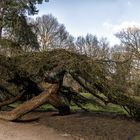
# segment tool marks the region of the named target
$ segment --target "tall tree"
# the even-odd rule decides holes
[[[75,45],[76,43],[76,47],[81,54],[85,54],[93,58],[103,58],[107,57],[108,51],[109,50],[108,47],[109,45],[106,39],[105,38],[101,38],[101,40],[97,40],[99,39],[95,36],[91,34],[87,34],[86,37],[79,36],[77,39]]]
[[[131,59],[131,64],[129,66],[125,67],[125,71],[128,70],[129,70],[129,81],[131,84],[129,85],[133,88],[133,92],[136,94],[138,94],[140,90],[140,88],[138,87],[140,87],[139,83],[140,79],[139,74],[140,76],[140,28],[135,27],[131,28],[133,27],[129,28],[123,30],[116,34],[116,38],[117,37],[119,38],[121,42],[121,46],[124,48],[124,52],[122,53],[124,57],[124,54],[128,54],[132,56]],[[124,75],[127,73],[125,72],[123,75]]]
[[[64,25],[59,23],[56,18],[51,15],[44,15],[41,17],[37,17],[35,21],[34,21],[37,28],[36,33],[37,33],[39,44],[40,42],[41,49],[46,50],[56,48],[70,48],[73,44],[73,37],[70,35],[69,34],[66,30]]]
[[[123,46],[124,44],[127,48],[128,49],[132,52],[134,53],[132,54],[136,55],[134,56],[140,59],[140,28],[134,27],[132,28],[128,28],[123,30],[116,34],[116,38],[117,36],[120,40]]]
[[[11,39],[10,40],[18,43],[22,45],[30,46],[34,48],[36,48],[38,47],[37,43],[37,39],[33,32],[32,33],[31,24],[30,26],[27,22],[26,16],[29,15],[33,15],[38,13],[38,11],[36,7],[36,4],[40,4],[44,1],[42,0],[5,0],[1,0],[0,3],[0,36],[1,42],[3,38]]]

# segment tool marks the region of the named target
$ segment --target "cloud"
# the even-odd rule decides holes
[[[110,30],[110,32],[115,33],[120,31],[124,29],[126,29],[132,27],[132,28],[135,27],[140,28],[140,23],[139,22],[131,21],[123,21],[122,23],[118,24],[113,24],[106,22],[103,23],[103,27],[107,29],[108,30]]]
[[[114,27],[114,25],[110,23],[106,22],[105,22],[102,24],[104,28],[109,29],[115,28]]]
[[[102,24],[103,30],[102,32],[104,35],[105,36],[109,39],[111,45],[113,46],[115,44],[119,44],[120,43],[119,39],[114,36],[114,34],[117,34],[115,33],[122,31],[120,30],[126,29],[130,27],[135,27],[140,28],[140,23],[139,22],[131,21],[124,21],[119,24],[114,24],[107,22],[105,22]]]

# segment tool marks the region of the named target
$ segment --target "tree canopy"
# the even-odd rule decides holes
[[[27,23],[27,15],[34,15],[38,13],[38,11],[36,5],[38,4],[42,4],[43,0],[6,0],[2,0],[0,3],[1,7],[0,8],[0,39],[6,38],[10,40],[19,44],[20,44],[19,48],[22,46],[26,46],[25,48],[23,47],[21,48],[26,50],[27,45],[29,48],[37,49],[39,48],[36,35],[33,33],[32,29],[32,25]],[[5,46],[6,48],[6,45]]]
[[[4,87],[5,91],[11,91],[12,88],[17,91],[18,95],[21,91],[25,93],[30,95],[34,94],[35,99],[43,98],[42,95],[44,96],[46,95],[41,93],[48,87],[43,85],[46,83],[53,84],[58,84],[59,88],[58,92],[65,95],[67,99],[71,98],[78,106],[85,108],[81,105],[89,102],[95,104],[102,106],[101,103],[106,104],[111,103],[119,105],[123,107],[127,110],[130,115],[137,119],[139,119],[140,102],[137,100],[125,94],[127,88],[123,84],[121,85],[115,81],[113,75],[112,78],[106,66],[106,63],[102,63],[102,60],[98,61],[94,60],[86,55],[82,55],[64,50],[60,49],[56,50],[44,52],[39,52],[26,54],[21,56],[13,57],[8,58],[1,56],[1,74],[4,70],[5,75],[1,75],[1,87]],[[75,81],[79,83],[81,87],[82,87],[89,93],[100,101],[94,100],[90,100],[68,88],[63,88],[63,79],[65,74],[69,73]],[[60,102],[59,100],[58,103],[47,97],[47,99],[53,106],[61,110],[64,114],[66,110],[63,108],[59,108]],[[17,100],[21,97],[19,95],[17,99]],[[65,94],[66,92],[67,90],[68,94]],[[40,105],[40,101],[38,105]],[[59,99],[59,97],[56,98]],[[29,102],[30,105],[30,99]]]

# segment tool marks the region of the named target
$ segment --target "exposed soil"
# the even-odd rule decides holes
[[[23,123],[8,122],[0,120],[0,140],[133,140],[133,138],[139,135],[140,137],[140,122],[135,121],[125,116],[119,116],[115,114],[105,113],[91,113],[81,112],[73,114],[66,116],[61,116],[55,115],[54,116],[55,112],[34,112],[29,115],[32,116],[40,116],[39,120],[33,122]]]
[[[70,134],[74,136],[77,136],[77,140],[79,140],[79,136],[81,139],[82,140],[133,140],[133,138],[140,135],[140,122],[137,122],[125,116],[119,116],[115,114],[105,113],[85,113],[80,112],[82,113],[78,113],[67,116],[53,116],[53,113],[45,113],[39,122],[44,125],[52,127],[60,133],[66,133]]]
[[[53,129],[45,126],[35,121],[36,122],[21,123],[13,122],[9,122],[1,120],[0,121],[0,140],[73,140],[72,136],[66,135],[67,136],[60,134]],[[34,115],[33,113],[32,115]]]

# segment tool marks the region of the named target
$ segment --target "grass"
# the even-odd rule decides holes
[[[121,107],[111,104],[113,105],[109,105],[104,108],[96,106],[97,105],[90,104],[88,104],[84,106],[84,108],[91,112],[108,112],[112,113],[125,114],[124,108],[123,110]],[[78,106],[74,105],[72,107],[71,105],[71,110],[75,111],[80,109]]]
[[[107,104],[109,105],[105,106],[105,108],[100,107],[92,104],[87,104],[83,107],[86,109],[91,112],[107,112],[112,113],[123,114],[127,114],[127,113],[124,109],[117,105],[111,104]],[[48,111],[52,111],[56,110],[52,105],[48,104],[43,104],[45,105],[40,106],[40,110],[41,109]],[[77,106],[78,105],[73,104],[70,106],[70,107],[72,111],[76,111],[81,109]],[[87,98],[94,98],[91,94],[87,93],[81,93],[81,95]],[[15,106],[19,105],[19,103],[15,103],[10,105],[12,107],[17,107]],[[132,97],[135,98],[136,100],[140,100],[140,97]],[[102,97],[104,97],[103,94]]]
[[[52,105],[48,104],[45,104],[41,106],[38,108],[41,109],[48,111],[51,111],[56,110]],[[20,104],[18,103],[12,103],[14,104],[10,104],[9,106],[14,108],[18,106]]]
[[[84,106],[88,111],[93,112],[108,112],[112,113],[125,114],[125,112],[121,107],[111,104],[107,106],[106,107],[106,108],[99,107],[92,104],[88,104]],[[48,104],[45,104],[41,106],[38,108],[48,111],[55,111],[56,110],[52,105]],[[73,104],[73,105],[70,106],[71,110],[74,111],[80,110],[81,109],[77,106]],[[11,107],[15,107],[14,108],[18,106],[19,104],[20,103],[16,103],[8,105]]]
[[[140,140],[140,136],[137,136],[132,139],[134,140]]]
[[[45,104],[41,106],[38,108],[48,111],[55,111],[56,110],[52,105],[48,104]]]
[[[86,109],[91,112],[106,112],[115,113],[122,114],[126,114],[125,110],[119,106],[112,104],[108,104],[110,105],[105,106],[105,108],[100,107],[93,104],[87,104],[83,107]],[[40,108],[48,111],[50,110],[52,110],[50,111],[55,110],[54,107],[48,104],[44,104],[46,105],[42,105]],[[76,111],[81,109],[76,105],[72,103],[72,105],[70,107],[72,111]],[[94,98],[91,94],[87,93],[81,93],[81,95],[87,98]]]
[[[90,111],[103,112],[109,112],[122,114],[126,114],[125,110],[119,106],[118,105],[110,104],[107,105],[103,108],[92,104],[88,104],[84,107]],[[91,99],[95,99],[95,97],[88,93],[81,93],[81,95],[87,98]],[[77,109],[77,107],[75,106],[73,106],[72,109]],[[106,97],[102,94],[103,95],[99,95],[102,96],[104,98]]]

